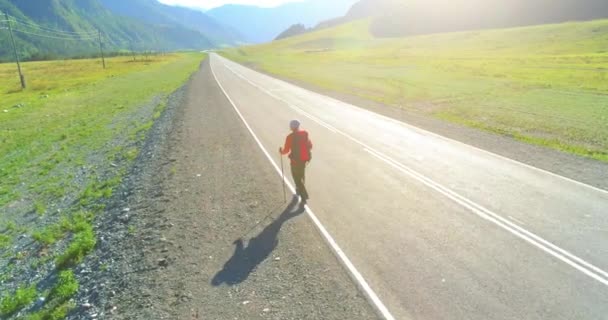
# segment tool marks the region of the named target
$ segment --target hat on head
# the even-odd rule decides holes
[[[292,120],[290,123],[290,128],[293,129],[298,129],[300,126],[300,122],[297,120]]]

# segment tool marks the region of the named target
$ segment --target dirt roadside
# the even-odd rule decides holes
[[[97,223],[99,244],[96,250],[77,271],[83,284],[72,319],[376,319],[375,314],[323,241],[313,225],[302,211],[284,201],[280,180],[247,131],[211,76],[208,62],[204,62],[186,87],[175,95],[164,113],[152,129],[135,168],[123,187],[122,196],[111,205],[108,214]]]
[[[266,72],[255,65],[241,63],[243,66],[306,89],[377,113],[443,136],[502,156],[541,169],[608,191],[608,163],[571,154],[540,146],[528,144],[514,139],[512,137],[500,135],[448,122],[412,111],[398,108],[362,98],[353,94],[347,94],[327,89],[313,84]]]

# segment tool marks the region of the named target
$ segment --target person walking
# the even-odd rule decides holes
[[[301,198],[301,205],[303,206],[307,203],[309,196],[305,186],[305,172],[307,164],[311,161],[312,157],[311,152],[313,146],[307,131],[300,129],[300,122],[297,120],[292,120],[290,124],[291,133],[286,138],[284,147],[278,149],[282,156],[289,154],[291,162],[291,169],[292,175],[296,188],[296,195]]]

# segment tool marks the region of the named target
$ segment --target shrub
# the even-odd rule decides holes
[[[80,262],[96,245],[96,241],[92,226],[88,223],[86,226],[82,226],[84,229],[77,233],[75,235],[72,242],[64,253],[57,258],[56,263],[57,267],[61,269],[65,268],[72,265]]]
[[[33,302],[37,294],[36,287],[34,285],[27,287],[20,287],[16,290],[14,294],[10,295],[4,296],[0,302],[0,315],[4,317],[10,316],[23,308]]]
[[[72,297],[78,290],[79,286],[78,282],[75,277],[72,270],[66,270],[60,272],[58,278],[57,284],[52,290],[48,298],[51,300],[62,302],[66,301]]]
[[[1,234],[0,235],[0,249],[6,248],[10,245],[11,241],[11,237],[7,235]]]

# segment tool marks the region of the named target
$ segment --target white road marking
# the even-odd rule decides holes
[[[344,267],[348,270],[349,274],[379,315],[384,319],[391,320],[395,319],[387,308],[353,264],[319,220],[309,206],[305,206],[308,215],[325,240]],[[259,146],[279,175],[281,175],[281,169],[270,155],[250,126],[243,116],[234,102],[230,97],[218,79],[212,67],[211,71],[220,88],[239,116]],[[295,189],[285,176],[284,181],[291,191],[295,194]]]
[[[392,118],[354,105],[344,103],[344,102],[328,96],[321,95],[315,92],[299,87],[298,88],[310,94],[319,96],[339,104],[347,105],[351,107],[371,115],[377,116],[389,121],[414,130],[422,132],[443,140],[462,145],[492,156],[536,171],[539,171],[557,178],[571,182],[584,187],[589,188],[608,195],[608,190],[603,189],[575,180],[525,163],[479,148],[451,138],[417,127],[397,119]],[[264,90],[259,86],[232,69],[232,68],[225,64],[223,65],[236,75],[268,93],[268,90]],[[277,98],[274,94],[270,96]],[[275,90],[282,90],[280,89],[272,89]],[[285,100],[279,99],[279,100],[283,101]],[[271,79],[278,80],[273,78]]]
[[[367,152],[398,170],[417,180],[483,218],[495,224],[514,235],[540,249],[550,255],[603,284],[608,286],[608,272],[601,269],[531,232],[521,227],[467,198],[440,184],[418,172],[404,165],[340,130],[333,127],[334,131],[344,136],[354,142],[362,146]],[[291,107],[294,106],[287,101],[273,94],[264,88],[254,83],[229,67],[224,64],[226,68],[239,77],[248,82],[255,87]],[[595,189],[597,188],[582,184]],[[567,180],[569,178],[561,177]],[[391,118],[381,116],[388,119]]]
[[[290,108],[314,121],[315,122],[320,125],[333,132],[333,133],[337,133],[337,129],[328,124],[321,120],[313,116],[301,109],[293,105],[289,105]]]
[[[401,172],[417,180],[476,214],[482,218],[495,224],[523,240],[529,243],[570,266],[603,284],[608,286],[608,273],[544,239],[529,231],[517,225],[474,202],[441,185],[381,153],[371,149],[365,148],[367,152]]]
[[[526,224],[522,222],[522,221],[515,218],[511,216],[508,216],[508,218],[515,222],[521,224],[519,225],[524,225]]]

